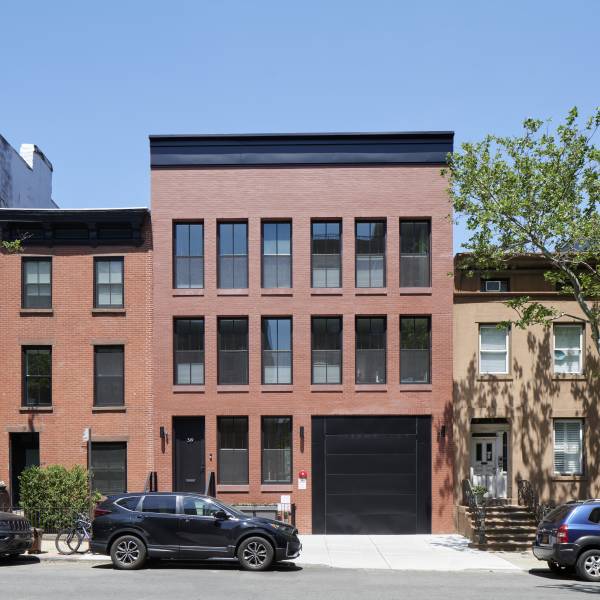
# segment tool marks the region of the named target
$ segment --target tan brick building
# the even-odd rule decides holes
[[[104,491],[143,488],[153,461],[151,427],[151,368],[152,248],[149,212],[145,209],[73,210],[0,209],[1,240],[24,238],[22,254],[0,254],[0,320],[1,326],[0,365],[0,479],[9,483],[15,505],[18,501],[18,476],[24,467],[33,464],[62,464],[68,466],[87,463],[87,445],[82,442],[83,430],[91,427],[94,485]]]
[[[468,477],[473,483],[487,486],[491,497],[511,499],[516,505],[518,480],[530,481],[541,502],[597,497],[600,493],[600,475],[597,458],[600,450],[598,438],[600,389],[598,381],[598,356],[591,340],[589,329],[579,320],[583,315],[573,298],[561,294],[542,276],[548,265],[540,257],[532,256],[513,260],[505,271],[481,274],[469,279],[457,269],[455,277],[454,337],[454,425],[456,477],[456,499],[460,502],[460,481]],[[523,330],[516,327],[498,330],[497,323],[515,318],[515,312],[504,304],[508,298],[525,294],[565,313],[549,328],[538,326]]]
[[[154,245],[153,433],[159,490],[203,490],[212,473],[216,475],[218,497],[229,503],[275,503],[290,495],[300,532],[451,532],[453,481],[451,442],[452,357],[452,226],[447,217],[449,205],[440,168],[452,146],[451,133],[422,134],[214,136],[151,136],[153,241]]]

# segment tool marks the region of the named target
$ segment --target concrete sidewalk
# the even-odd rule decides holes
[[[322,565],[335,568],[400,570],[405,571],[465,571],[469,570],[522,571],[546,566],[534,558],[531,553],[495,553],[469,548],[467,539],[458,535],[301,535],[303,550],[299,558],[292,561],[300,565]],[[42,543],[42,554],[34,555],[42,561],[89,562],[110,562],[110,557],[82,552],[71,555],[60,555],[56,550],[53,540],[44,539]]]

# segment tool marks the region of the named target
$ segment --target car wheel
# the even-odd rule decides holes
[[[555,574],[560,575],[565,575],[573,572],[573,567],[566,565],[562,565],[552,560],[547,561],[548,566],[551,571]]]
[[[256,571],[260,571],[268,569],[272,565],[274,558],[274,549],[270,542],[262,537],[256,536],[245,539],[239,546],[237,554],[238,559],[242,567],[247,570]]]
[[[582,578],[588,581],[595,582],[600,581],[600,550],[593,549],[584,552],[580,555],[577,561],[577,574]]]
[[[121,570],[132,570],[141,568],[145,562],[147,553],[145,545],[138,537],[131,535],[125,535],[116,539],[111,546],[110,554],[114,567]]]

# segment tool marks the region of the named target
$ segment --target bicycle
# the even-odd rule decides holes
[[[57,551],[63,555],[68,555],[77,552],[84,540],[90,541],[91,537],[91,519],[86,515],[81,513],[76,516],[75,524],[71,527],[60,530],[56,537],[55,544]]]

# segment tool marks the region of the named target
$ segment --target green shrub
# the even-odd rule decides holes
[[[34,526],[40,527],[48,531],[54,531],[72,524],[76,513],[88,513],[92,502],[97,500],[98,493],[93,493],[90,499],[88,488],[88,474],[86,469],[79,465],[73,466],[70,470],[58,464],[45,467],[32,466],[24,470],[20,477],[20,491],[21,505],[27,518],[31,521]]]

